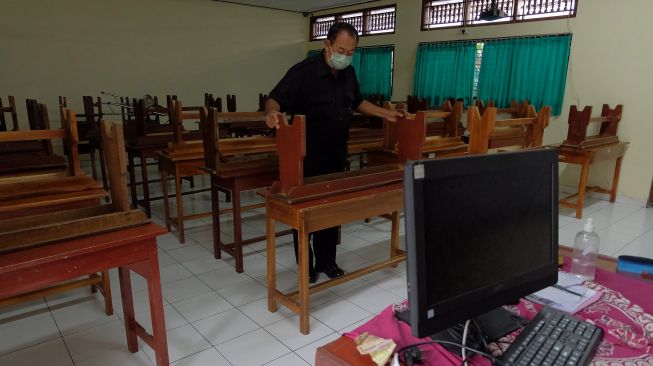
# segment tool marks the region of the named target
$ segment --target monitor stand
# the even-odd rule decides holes
[[[470,323],[465,346],[482,351],[486,350],[485,344],[490,343],[526,325],[528,320],[512,313],[502,307],[499,307],[478,316]],[[465,322],[463,322],[430,336],[431,339],[446,341],[462,345]],[[397,318],[409,324],[409,310],[396,313]],[[453,353],[460,355],[462,349],[456,345],[441,345]]]

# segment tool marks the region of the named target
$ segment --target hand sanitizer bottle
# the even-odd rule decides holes
[[[599,237],[594,231],[593,219],[589,218],[585,224],[583,230],[576,235],[575,239],[572,263],[571,268],[571,273],[585,280],[594,280],[595,276],[596,263],[599,247]]]

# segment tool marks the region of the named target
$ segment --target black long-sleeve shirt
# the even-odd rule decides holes
[[[323,161],[330,156],[341,160],[347,158],[347,143],[352,113],[356,110],[363,100],[353,66],[351,66],[339,71],[336,78],[324,59],[324,50],[321,53],[308,58],[291,67],[283,78],[270,93],[270,97],[279,103],[282,112],[292,115],[301,114],[306,116],[306,162],[312,162]]]

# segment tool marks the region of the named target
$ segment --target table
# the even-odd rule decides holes
[[[23,294],[68,280],[118,267],[120,279],[121,291],[128,349],[133,353],[138,351],[137,336],[154,349],[157,366],[164,366],[169,364],[160,279],[156,237],[166,232],[163,227],[151,223],[131,228],[47,245],[0,255],[0,299]],[[153,332],[151,336],[135,318],[130,275],[130,269],[147,279]]]
[[[581,218],[585,199],[585,193],[590,192],[610,193],[610,202],[615,202],[620,173],[621,164],[628,144],[627,142],[620,142],[579,149],[569,148],[559,145],[553,146],[560,150],[559,161],[565,163],[581,165],[581,171],[578,192],[560,199],[560,205],[576,209],[576,218]],[[591,187],[587,187],[590,165],[597,161],[616,159],[615,167],[613,177],[612,184],[610,189],[605,189],[597,186]],[[569,200],[577,196],[577,199],[575,203]]]
[[[375,188],[292,204],[288,204],[284,198],[271,194],[266,195],[267,271],[268,293],[268,310],[276,313],[278,301],[300,316],[300,333],[309,334],[309,295],[324,290],[389,266],[395,266],[406,259],[406,253],[398,248],[399,236],[399,213],[403,206],[403,183],[395,183]],[[390,213],[392,224],[390,245],[391,249],[390,258],[384,261],[309,287],[308,244],[309,233],[351,222]],[[276,289],[275,221],[279,221],[298,230],[298,291],[286,295]]]
[[[653,338],[651,332],[653,321],[653,283],[618,273],[613,273],[609,270],[615,267],[616,260],[604,257],[597,270],[596,282],[585,283],[587,287],[603,291],[603,295],[599,301],[577,314],[582,318],[588,319],[604,329],[604,340],[593,359],[599,364],[620,365],[646,365],[653,364]],[[357,352],[353,337],[366,331],[385,338],[393,338],[399,347],[414,343],[418,340],[411,335],[410,327],[394,319],[392,307],[388,308],[364,325],[332,342],[317,349],[316,356],[316,366],[339,365],[376,366],[368,355],[362,356]],[[432,353],[436,361],[429,364],[446,365],[459,365],[462,359],[439,346],[435,346]],[[541,306],[523,300],[520,304],[511,310],[518,310],[523,317],[532,318]],[[477,365],[490,365],[486,359],[473,358],[470,364]],[[495,345],[494,351],[501,351],[509,346],[503,344]],[[501,340],[514,341],[519,331]],[[565,257],[565,269],[569,269],[570,257]]]

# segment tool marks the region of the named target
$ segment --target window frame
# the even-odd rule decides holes
[[[309,26],[309,42],[322,40],[326,38],[316,38],[314,32],[314,24],[318,18],[331,17],[335,17],[335,22],[341,21],[343,16],[359,13],[363,12],[363,27],[366,24],[371,12],[377,10],[390,8],[394,8],[394,26],[392,32],[374,33],[369,33],[364,29],[359,31],[359,37],[363,37],[385,35],[395,34],[396,30],[397,3],[380,6],[353,10],[342,12],[318,15],[310,17]]]
[[[462,0],[464,4],[464,12],[462,24],[444,25],[444,26],[429,28],[429,24],[426,23],[426,13],[427,3],[430,3],[434,0],[422,0],[421,20],[420,31],[431,31],[445,29],[462,28],[483,26],[498,25],[523,23],[540,21],[575,18],[577,15],[580,0],[572,0],[576,2],[573,12],[568,15],[553,16],[524,19],[518,19],[517,11],[520,0],[513,0],[513,13],[509,15],[511,20],[499,22],[473,23],[468,22],[468,15],[469,3],[474,0]]]

